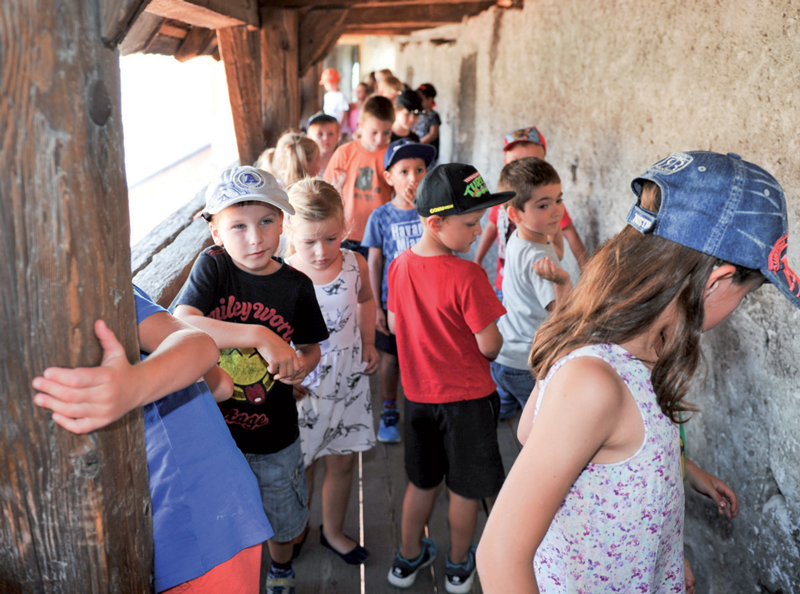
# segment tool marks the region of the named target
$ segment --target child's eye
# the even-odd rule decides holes
[[[246,227],[246,225],[242,223],[237,224],[233,225],[233,229],[245,229]]]

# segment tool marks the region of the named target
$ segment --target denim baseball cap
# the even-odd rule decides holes
[[[432,145],[414,142],[406,138],[401,138],[389,144],[384,156],[384,169],[389,170],[393,164],[400,160],[410,158],[419,158],[424,160],[426,166],[430,166],[436,155],[436,150]]]
[[[296,213],[289,202],[287,193],[280,186],[277,181],[271,174],[251,166],[238,166],[223,171],[217,179],[205,188],[206,206],[202,213],[206,219],[232,205],[247,201],[260,201],[274,206],[292,215]]]
[[[490,193],[480,173],[471,165],[455,163],[437,165],[421,181],[417,191],[415,205],[418,214],[425,217],[435,215],[446,216],[464,214],[506,202],[516,195],[514,191],[508,192]]]
[[[761,271],[795,306],[800,307],[800,280],[789,266],[787,257],[788,229],[787,209],[783,190],[777,180],[765,170],[733,153],[725,155],[711,152],[697,151],[675,153],[651,166],[646,172],[632,181],[632,191],[639,199],[645,181],[655,182],[661,191],[661,206],[657,213],[644,209],[638,199],[628,214],[626,222],[644,234],[652,233],[730,263]]]

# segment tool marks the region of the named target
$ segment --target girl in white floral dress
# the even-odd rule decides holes
[[[305,379],[300,390],[306,396],[298,401],[298,419],[309,484],[309,493],[313,492],[314,470],[318,459],[325,457],[325,471],[322,490],[322,506],[323,524],[320,530],[320,542],[350,564],[360,564],[368,557],[368,551],[342,532],[350,490],[355,453],[369,449],[375,444],[375,437],[368,376],[376,371],[379,359],[374,345],[375,329],[375,304],[370,287],[366,260],[360,255],[339,247],[346,233],[342,199],[334,187],[318,178],[307,178],[290,186],[288,194],[295,211],[289,222],[289,236],[294,252],[288,261],[290,265],[309,276],[314,285],[318,302],[328,327],[329,339],[320,343],[322,353],[319,365]]]
[[[788,266],[786,205],[781,187],[771,174],[731,153],[679,152],[657,163],[631,184],[638,200],[628,215],[628,226],[594,254],[572,296],[537,332],[530,358],[531,369],[539,380],[520,421],[519,434],[524,446],[496,501],[479,545],[477,564],[484,592],[550,593],[680,593],[694,590],[693,578],[684,570],[683,539],[684,497],[678,424],[681,412],[695,409],[684,400],[700,358],[699,336],[725,319],[747,295],[767,280],[800,308],[798,277]],[[687,466],[690,483],[697,470]]]

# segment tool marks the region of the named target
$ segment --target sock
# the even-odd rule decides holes
[[[269,573],[275,576],[283,576],[293,570],[293,566],[291,561],[285,563],[281,563],[274,561],[273,562]]]

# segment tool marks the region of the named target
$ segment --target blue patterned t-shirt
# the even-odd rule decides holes
[[[389,267],[392,262],[401,252],[417,243],[422,235],[422,227],[419,216],[415,209],[402,210],[389,203],[377,208],[370,214],[361,244],[361,246],[378,248],[383,252],[384,262],[382,275],[381,300],[383,309],[387,310],[388,290],[388,283],[387,276]]]

